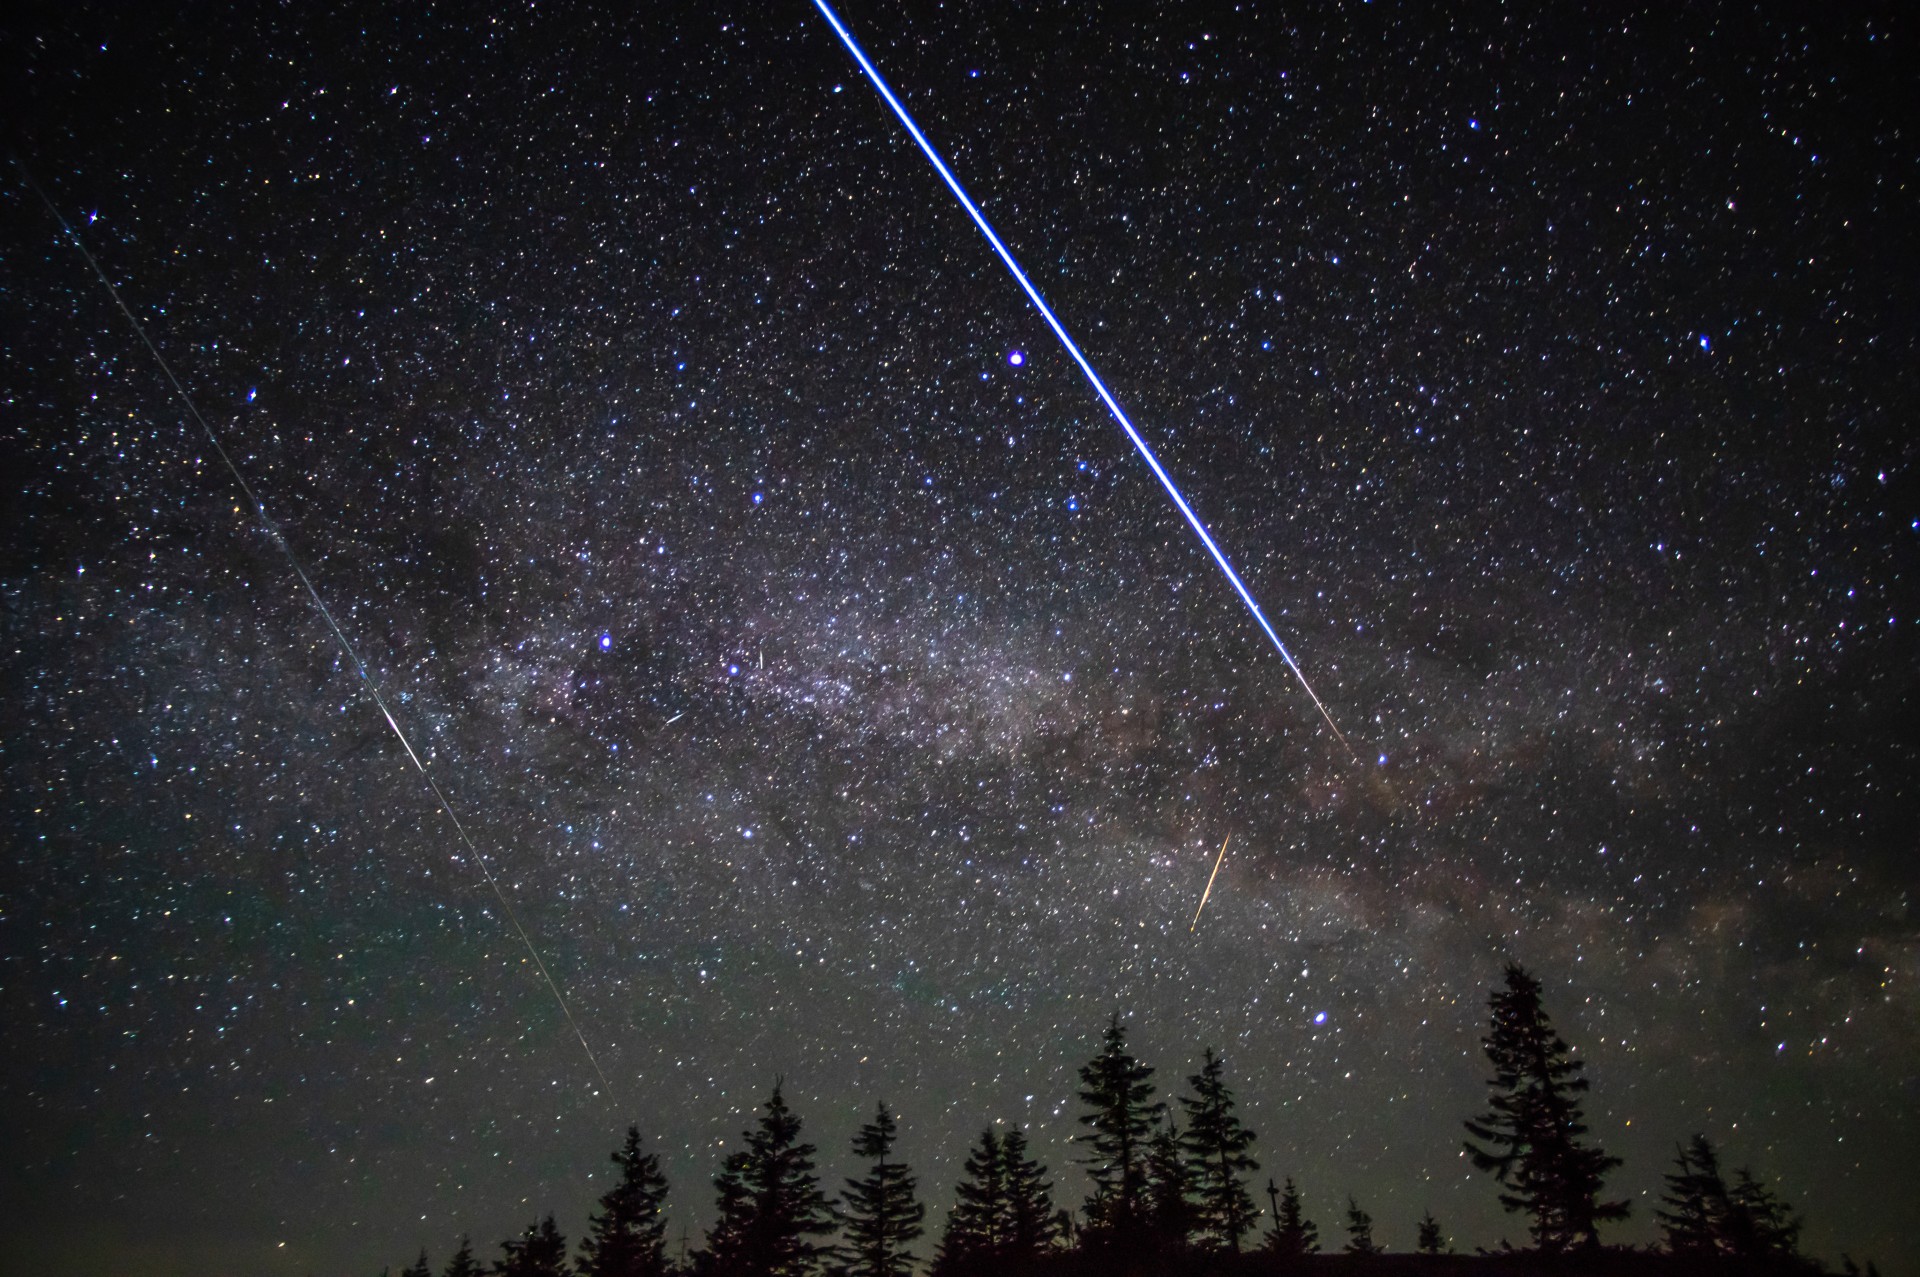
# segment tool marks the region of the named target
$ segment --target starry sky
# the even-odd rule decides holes
[[[1641,1242],[1674,1141],[1701,1130],[1807,1214],[1809,1248],[1920,1274],[1906,1211],[1920,1192],[1920,938],[1914,834],[1920,763],[1918,166],[1909,24],[1871,7],[1575,6],[1308,3],[1250,6],[848,4],[845,15],[1219,536],[1360,756],[1343,752],[1088,387],[810,4],[41,5],[5,40],[18,154],[99,257],[284,531],[485,853],[600,1058],[603,1087],[438,807],[208,443],[16,166],[0,182],[5,860],[0,860],[1,1251],[60,1273],[369,1273],[470,1233],[484,1252],[547,1209],[575,1236],[629,1120],[664,1152],[677,1237],[710,1219],[710,1177],[779,1075],[837,1185],[853,1127],[886,1098],[937,1216],[981,1126],[1021,1123],[1076,1205],[1074,1074],[1115,1009],[1169,1090],[1219,1047],[1268,1173],[1296,1175],[1324,1232],[1352,1192],[1397,1250],[1429,1207],[1464,1248],[1525,1236],[1458,1151],[1484,1093],[1484,996],[1510,958],[1535,970],[1593,1082],[1589,1113]],[[1227,860],[1197,931],[1188,920],[1226,837]]]

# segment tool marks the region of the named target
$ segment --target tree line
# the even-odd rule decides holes
[[[572,1254],[550,1213],[499,1245],[500,1256],[484,1266],[466,1240],[440,1272],[448,1277],[900,1277],[927,1268],[933,1277],[971,1277],[1028,1272],[1283,1272],[1318,1264],[1323,1241],[1291,1174],[1257,1189],[1256,1134],[1239,1119],[1223,1059],[1209,1047],[1174,1105],[1156,1097],[1154,1069],[1133,1056],[1117,1012],[1105,1028],[1099,1053],[1079,1070],[1081,1159],[1093,1189],[1076,1214],[1055,1202],[1048,1170],[1031,1153],[1023,1130],[986,1127],[970,1148],[954,1198],[928,1254],[926,1207],[911,1168],[894,1155],[898,1119],[883,1101],[851,1141],[861,1170],[835,1198],[823,1187],[817,1156],[777,1082],[739,1150],[726,1156],[713,1182],[717,1215],[698,1249],[669,1255],[666,1177],[633,1126],[612,1159],[619,1173]],[[1600,1226],[1628,1217],[1628,1202],[1605,1199],[1604,1181],[1621,1163],[1591,1140],[1581,1104],[1590,1082],[1545,1012],[1539,981],[1511,963],[1489,999],[1490,1027],[1482,1043],[1492,1068],[1487,1111],[1465,1122],[1468,1158],[1494,1179],[1503,1208],[1527,1219],[1530,1256],[1547,1260],[1601,1253]],[[1671,1271],[1825,1272],[1800,1252],[1801,1219],[1747,1168],[1727,1179],[1711,1141],[1696,1134],[1679,1148],[1656,1214]],[[1349,1196],[1339,1249],[1360,1264],[1382,1255],[1369,1213]],[[1446,1231],[1429,1210],[1418,1223],[1416,1254],[1437,1258],[1455,1253]],[[436,1277],[425,1251],[400,1277]]]

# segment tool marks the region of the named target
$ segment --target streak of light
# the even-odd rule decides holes
[[[95,257],[17,154],[11,156],[23,177],[92,270],[163,373],[170,386],[252,507],[259,525],[285,557],[308,597],[372,700],[455,829],[459,839],[480,870],[539,975],[549,989],[608,1097],[614,1091],[557,981],[553,977],[490,866],[432,772],[411,743],[375,679],[334,616],[298,556],[174,370]]]
[[[1224,856],[1231,838],[1230,832],[1223,842],[1197,908],[1189,929],[1191,934],[1195,929],[1205,905],[1210,897],[1214,882],[1224,860]]]
[[[827,0],[813,0],[824,17],[1013,276],[1162,485],[1323,718],[1330,730],[1356,764],[1359,758],[1247,586],[1092,365],[1014,257]]]
[[[665,721],[663,725],[670,725],[685,716],[685,710],[677,713],[671,718]]]

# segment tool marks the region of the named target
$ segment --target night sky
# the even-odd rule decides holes
[[[1910,1209],[1920,1198],[1920,522],[1920,168],[1911,26],[1871,8],[1489,6],[1276,3],[1238,14],[1183,6],[849,4],[845,15],[1216,532],[1360,755],[1345,754],[1072,364],[809,3],[41,7],[6,37],[12,144],[150,329],[368,662],[552,968],[612,1084],[604,1089],[439,808],[196,424],[16,167],[0,181],[4,860],[0,860],[0,1267],[71,1273],[370,1273],[471,1234],[483,1254],[548,1209],[576,1236],[629,1120],[664,1152],[677,1237],[709,1222],[712,1174],[779,1075],[837,1187],[854,1125],[888,1099],[937,1220],[968,1143],[989,1120],[1023,1124],[1077,1206],[1075,1073],[1115,1009],[1169,1091],[1219,1047],[1269,1173],[1297,1176],[1325,1233],[1352,1192],[1397,1250],[1429,1207],[1464,1249],[1526,1235],[1459,1151],[1483,1095],[1485,996],[1510,958],[1535,971],[1593,1083],[1588,1115],[1636,1217],[1607,1236],[1643,1242],[1674,1142],[1700,1130],[1806,1213],[1810,1250],[1920,1273]],[[1187,924],[1227,835],[1227,861],[1196,933]]]

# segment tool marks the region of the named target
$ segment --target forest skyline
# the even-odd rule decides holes
[[[944,1212],[928,1209],[912,1166],[897,1157],[898,1114],[884,1098],[853,1140],[852,1154],[866,1160],[833,1191],[835,1160],[804,1139],[804,1119],[788,1105],[779,1079],[715,1177],[720,1214],[699,1244],[688,1222],[675,1234],[670,1185],[635,1126],[613,1158],[622,1179],[603,1195],[577,1262],[582,1277],[797,1277],[818,1272],[873,1277],[971,1277],[1073,1258],[1122,1267],[1154,1253],[1175,1267],[1261,1255],[1282,1266],[1325,1251],[1362,1258],[1391,1253],[1564,1255],[1648,1249],[1598,1235],[1633,1216],[1630,1200],[1602,1201],[1604,1182],[1623,1165],[1594,1142],[1583,1115],[1590,1084],[1575,1048],[1555,1030],[1539,981],[1512,962],[1488,1001],[1488,1113],[1463,1119],[1463,1154],[1492,1179],[1504,1207],[1531,1235],[1522,1241],[1457,1238],[1427,1205],[1411,1226],[1412,1244],[1394,1246],[1372,1212],[1352,1194],[1323,1224],[1306,1203],[1303,1168],[1268,1170],[1261,1207],[1247,1190],[1259,1188],[1258,1134],[1241,1121],[1224,1059],[1209,1045],[1179,1093],[1155,1084],[1156,1068],[1132,1056],[1120,1012],[1111,1014],[1099,1052],[1079,1070],[1082,1133],[1070,1144],[1091,1191],[1078,1208],[1059,1199],[1049,1167],[1030,1157],[1024,1131],[997,1119],[984,1125]],[[1756,1264],[1754,1271],[1827,1271],[1800,1247],[1805,1222],[1779,1192],[1777,1178],[1741,1166],[1727,1179],[1711,1138],[1698,1131],[1679,1141],[1649,1213],[1660,1232],[1655,1254]],[[509,1277],[560,1277],[565,1237],[551,1210],[501,1245],[492,1269]],[[774,1211],[784,1244],[752,1243],[755,1211]],[[447,1277],[470,1277],[471,1238],[465,1235]],[[425,1249],[402,1277],[431,1277]]]

